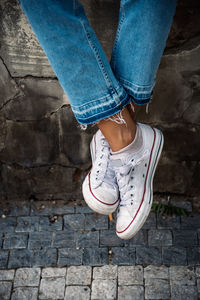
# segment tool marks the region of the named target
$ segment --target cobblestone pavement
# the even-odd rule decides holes
[[[119,239],[115,233],[115,221],[109,221],[107,216],[95,214],[87,207],[78,206],[73,207],[61,202],[57,202],[33,202],[19,206],[8,207],[0,211],[0,300],[9,299],[13,300],[58,299],[80,299],[107,300],[116,299],[120,300],[139,299],[182,299],[187,300],[200,299],[200,216],[191,212],[188,217],[172,216],[165,217],[151,213],[143,228],[135,237],[128,241]]]

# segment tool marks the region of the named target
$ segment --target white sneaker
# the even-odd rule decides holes
[[[117,215],[116,230],[116,234],[123,239],[130,239],[140,230],[147,218],[151,209],[153,197],[153,179],[155,171],[157,165],[162,151],[164,139],[160,130],[143,124],[137,123],[137,124],[141,129],[143,141],[143,146],[137,153],[127,154],[119,160],[114,161],[115,166],[114,166],[120,193],[120,202]]]
[[[101,214],[107,215],[113,213],[116,209],[119,203],[119,192],[114,171],[110,165],[110,148],[108,143],[103,135],[99,129],[94,136],[90,144],[91,155],[92,161],[92,168],[86,177],[83,183],[82,188],[83,195],[86,202],[91,209]]]

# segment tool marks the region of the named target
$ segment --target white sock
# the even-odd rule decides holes
[[[123,155],[124,157],[124,154],[129,154],[134,152],[138,152],[142,147],[143,143],[142,133],[140,127],[136,125],[136,132],[134,140],[127,146],[123,148],[118,151],[112,151],[111,149],[111,159],[118,159]]]

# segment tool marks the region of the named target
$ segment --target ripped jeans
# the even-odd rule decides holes
[[[138,105],[142,105],[150,103],[156,79],[156,74],[164,49],[171,25],[176,6],[177,0],[121,0],[120,5],[118,28],[117,29],[110,62],[108,60],[87,18],[82,5],[78,0],[19,0],[22,8],[26,15],[34,32],[70,102],[72,110],[77,120],[81,124],[91,124],[114,115],[119,112],[128,104],[132,101]]]

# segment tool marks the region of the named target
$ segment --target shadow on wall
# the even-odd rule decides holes
[[[26,199],[32,195],[39,199],[64,199],[70,201],[82,199],[81,190],[81,183],[90,166],[89,142],[96,128],[90,128],[86,131],[81,131],[70,109],[68,100],[60,86],[23,13],[17,1],[11,0],[2,0],[0,4],[0,100],[0,142],[1,186],[0,191],[2,199]],[[155,125],[163,130],[165,137],[165,145],[162,157],[154,181],[154,191],[160,195],[170,194],[174,197],[186,196],[198,203],[200,175],[200,145],[199,141],[200,125],[200,17],[200,5],[198,1],[189,1],[184,0],[179,3],[165,51],[157,76],[157,82],[152,103],[149,108],[149,114],[145,114],[145,109],[141,109],[138,115],[138,120]],[[103,1],[82,0],[92,25],[98,36],[109,59],[118,19],[119,0]]]

